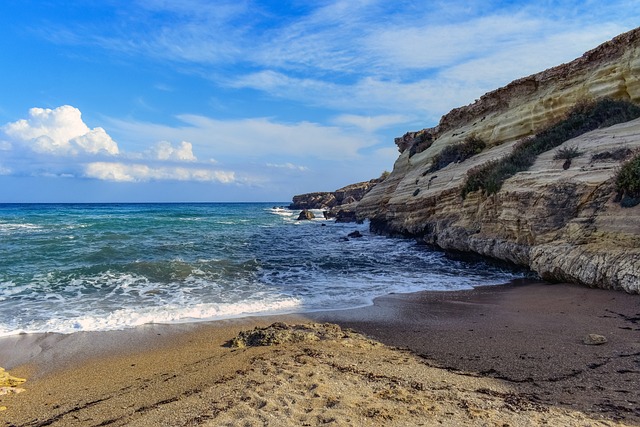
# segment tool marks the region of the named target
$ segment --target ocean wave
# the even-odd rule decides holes
[[[298,212],[257,204],[221,205],[127,205],[72,208],[60,205],[54,209],[40,208],[21,213],[21,225],[29,224],[40,230],[32,236],[18,235],[6,238],[0,249],[0,335],[18,332],[71,332],[79,330],[120,329],[150,322],[168,323],[269,313],[280,310],[299,312],[347,308],[370,304],[374,297],[393,292],[463,289],[478,285],[503,283],[522,274],[479,263],[473,264],[456,261],[409,240],[391,239],[369,233],[367,224],[340,224],[320,218],[314,221],[297,221]],[[0,208],[0,224],[15,224],[14,212],[4,217]],[[357,230],[362,238],[347,238],[348,234]]]

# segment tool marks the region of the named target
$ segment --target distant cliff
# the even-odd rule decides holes
[[[620,289],[640,294],[640,206],[622,207],[616,190],[615,175],[621,164],[640,151],[640,119],[590,132],[536,155],[528,169],[516,173],[503,182],[496,193],[485,189],[462,193],[470,175],[518,151],[535,135],[566,118],[567,113],[577,105],[604,98],[640,103],[640,29],[635,29],[599,46],[574,61],[513,82],[504,87],[486,94],[473,104],[453,110],[444,116],[436,127],[408,133],[396,140],[400,154],[389,177],[371,189],[356,206],[357,219],[369,219],[373,230],[383,233],[415,237],[447,250],[468,251],[530,267],[546,280],[575,282],[595,287]],[[462,156],[458,154],[448,163],[441,160],[451,156],[451,147],[459,147],[471,140],[483,141],[483,145]]]
[[[320,192],[308,193],[294,196],[292,202],[288,208],[294,210],[316,209],[325,210],[327,215],[331,217],[336,217],[341,210],[342,220],[348,219],[355,221],[355,204],[361,200],[376,184],[383,181],[384,178],[380,178],[349,185],[332,192]]]

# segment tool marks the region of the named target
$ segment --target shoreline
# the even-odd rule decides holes
[[[27,366],[38,375],[64,368],[64,363],[60,358],[70,358],[76,363],[111,353],[126,353],[132,351],[134,347],[139,346],[146,348],[162,347],[170,337],[179,337],[202,328],[233,328],[236,324],[240,326],[267,325],[277,321],[292,322],[307,322],[313,319],[330,323],[333,319],[367,318],[379,316],[372,313],[377,301],[398,296],[416,297],[422,294],[431,294],[435,295],[474,292],[485,288],[506,287],[528,282],[539,283],[539,280],[522,278],[496,285],[479,285],[469,289],[451,290],[432,290],[403,293],[393,293],[373,298],[369,304],[347,308],[339,308],[331,310],[319,309],[308,311],[241,315],[225,318],[210,320],[179,321],[171,323],[148,323],[123,329],[80,331],[68,333],[62,332],[23,332],[12,335],[0,336],[0,366],[8,370],[16,368],[26,369]],[[72,351],[90,341],[91,345],[80,352]]]
[[[557,285],[527,281],[517,281],[505,285],[485,286],[463,291],[426,291],[409,294],[393,294],[377,298],[371,306],[355,309],[289,315],[261,316],[197,323],[165,325],[154,324],[121,331],[20,335],[0,338],[0,365],[15,376],[27,378],[25,394],[0,396],[0,405],[10,408],[0,415],[9,425],[29,425],[28,420],[63,419],[64,408],[82,407],[81,401],[94,401],[146,382],[151,391],[137,393],[133,405],[139,409],[154,402],[178,399],[195,412],[204,411],[204,395],[222,387],[220,381],[236,372],[244,372],[257,356],[272,362],[297,346],[260,347],[243,350],[231,350],[222,346],[240,331],[268,325],[276,321],[290,323],[329,322],[357,331],[383,345],[386,359],[397,356],[433,370],[430,376],[449,374],[456,381],[486,381],[498,388],[502,387],[536,405],[577,412],[593,419],[616,420],[640,426],[637,392],[640,388],[640,327],[637,317],[640,313],[638,297],[618,292],[563,284]],[[172,391],[148,385],[160,383],[161,376],[190,377],[198,384],[197,403],[179,387]],[[151,409],[127,415],[127,424],[148,425],[147,412],[162,413],[164,404]],[[590,332],[605,335],[609,342],[600,346],[585,346],[581,339]],[[372,357],[383,350],[361,344],[367,348],[344,355],[348,359]],[[340,355],[348,349],[323,342],[304,344],[321,352],[328,348]],[[105,406],[92,419],[106,421],[123,410]],[[53,395],[62,403],[42,404]],[[392,400],[389,411],[401,404]]]

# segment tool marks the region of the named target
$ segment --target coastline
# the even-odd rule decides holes
[[[377,298],[372,306],[357,309],[236,319],[204,323],[169,325],[149,325],[123,331],[28,335],[0,338],[0,365],[17,377],[27,377],[24,394],[0,396],[0,405],[9,407],[0,416],[5,425],[160,425],[169,413],[173,414],[169,425],[196,425],[230,420],[244,398],[262,399],[266,405],[249,411],[255,419],[269,415],[270,397],[296,395],[300,387],[313,386],[303,382],[289,391],[293,377],[326,371],[327,376],[335,375],[335,384],[323,384],[326,393],[314,393],[325,399],[309,424],[320,423],[319,413],[334,418],[339,423],[362,415],[362,422],[407,425],[424,407],[408,408],[410,398],[390,397],[389,393],[402,391],[402,383],[381,385],[376,377],[415,378],[433,379],[438,385],[424,386],[420,393],[432,393],[446,381],[451,399],[432,411],[433,421],[451,416],[473,426],[479,419],[502,420],[517,425],[519,417],[571,420],[606,420],[603,425],[615,425],[616,419],[628,425],[640,425],[637,392],[640,388],[640,333],[638,296],[571,285],[552,285],[538,282],[520,281],[505,285],[481,287],[467,291],[394,294]],[[276,321],[289,323],[330,322],[360,332],[384,346],[364,340],[347,345],[328,341],[231,350],[223,345],[240,331],[268,325]],[[349,386],[343,382],[363,369],[373,370],[353,384],[365,391],[369,381],[379,399],[366,398],[380,410],[364,414],[358,412],[359,405],[340,393]],[[316,400],[300,395],[286,420],[299,423]],[[259,387],[249,368],[259,361],[273,371]],[[600,346],[585,346],[581,339],[590,332],[606,336],[609,342]],[[232,397],[248,386],[255,395],[233,398],[218,408],[224,390]],[[509,408],[507,396],[517,396],[520,408]],[[266,393],[264,386],[269,383],[284,395]],[[343,403],[327,406],[327,394]],[[192,424],[184,424],[188,413]]]

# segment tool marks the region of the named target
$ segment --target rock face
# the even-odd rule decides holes
[[[452,111],[443,117],[437,127],[407,134],[395,140],[401,153],[390,176],[367,193],[358,204],[356,211],[358,220],[370,219],[373,232],[416,237],[444,249],[468,251],[530,267],[546,280],[575,282],[595,287],[619,289],[640,294],[640,207],[622,208],[615,200],[614,175],[622,160],[640,147],[640,119],[591,132],[566,142],[558,148],[577,146],[583,154],[566,165],[564,160],[555,160],[556,149],[543,153],[528,171],[517,173],[506,181],[498,193],[490,195],[475,191],[462,198],[461,189],[469,170],[510,153],[517,142],[560,120],[578,102],[606,97],[640,103],[640,28],[620,36],[586,53],[577,60],[519,80],[485,95],[473,104]],[[482,153],[460,163],[453,163],[434,173],[427,172],[434,156],[446,146],[462,142],[468,135],[482,139],[489,146]],[[627,156],[606,156],[607,152],[621,153],[626,150]]]

